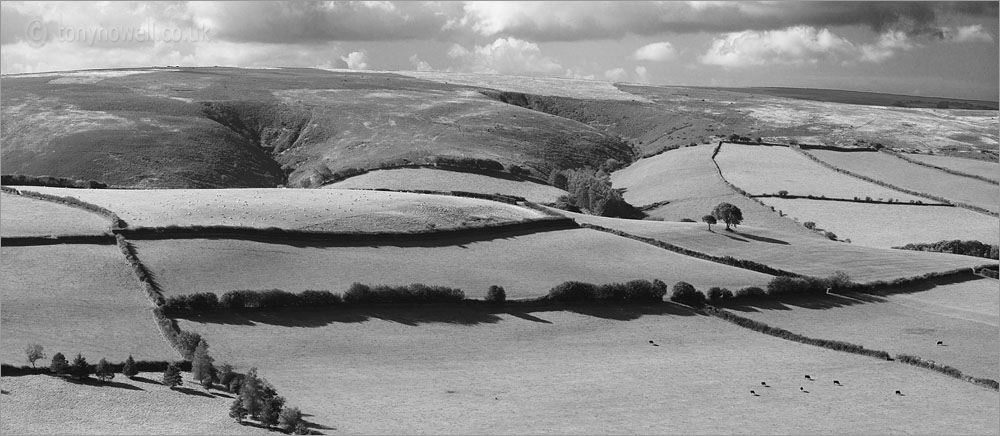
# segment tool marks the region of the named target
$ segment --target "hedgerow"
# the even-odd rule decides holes
[[[891,247],[895,249],[934,252],[939,252],[994,259],[1000,258],[1000,252],[998,252],[998,245],[992,245],[974,240],[968,240],[964,241],[955,239],[957,240],[944,240],[932,243],[913,243],[902,246]]]
[[[981,378],[977,378],[964,375],[959,369],[945,365],[938,364],[933,361],[925,360],[917,356],[902,354],[897,354],[896,359],[900,362],[927,369],[933,370],[952,377],[990,388],[996,390],[1000,390],[1000,386],[996,380]]]
[[[399,286],[376,285],[375,287],[359,283],[353,283],[342,296],[343,302],[349,304],[374,304],[397,303],[436,303],[459,302],[465,299],[464,292],[459,289],[440,286],[429,286],[421,284],[415,284]]]
[[[22,190],[17,194],[25,197],[38,199],[63,204],[96,213],[105,217],[110,220],[110,226],[112,231],[127,227],[127,223],[123,220],[115,213],[107,209],[97,205],[82,201],[72,196],[67,196],[63,197],[35,192],[33,191]]]
[[[9,175],[0,175],[0,184],[5,185],[39,186],[90,189],[104,189],[109,186],[105,183],[93,180],[81,180],[62,177],[21,175],[17,174]]]
[[[966,173],[949,168],[932,165],[932,164],[907,157],[904,153],[898,153],[889,149],[882,148],[880,151],[897,157],[911,163],[943,171],[948,173],[965,177],[973,178],[996,185],[1000,184],[1000,181],[983,176]]]

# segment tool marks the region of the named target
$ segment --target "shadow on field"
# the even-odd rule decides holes
[[[110,380],[105,382],[102,382],[98,380],[89,378],[86,379],[76,380],[70,378],[64,379],[72,383],[77,384],[100,387],[105,387],[118,388],[130,390],[135,390],[144,391],[141,387],[125,383],[118,382]]]
[[[151,384],[161,385],[162,383],[143,377],[139,376],[136,376],[131,379],[134,381]]]
[[[724,232],[720,234],[730,239],[739,241],[744,242],[749,242],[749,240],[753,240],[766,243],[782,245],[790,245],[787,241],[782,240],[760,236],[753,235],[748,233],[740,233],[732,230],[732,234],[728,234]],[[745,238],[738,237],[740,236]]]
[[[683,316],[704,315],[700,313],[679,305],[666,302],[662,304],[650,305],[634,305],[600,306],[596,305],[586,306],[570,307],[566,309],[572,312],[604,319],[608,319],[622,321],[634,320],[646,315],[668,315]]]
[[[199,390],[188,388],[181,386],[173,387],[172,390],[189,395],[206,397],[209,398],[215,398],[215,396],[209,393]]]

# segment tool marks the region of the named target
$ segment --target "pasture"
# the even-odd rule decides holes
[[[461,288],[468,297],[483,298],[490,285],[504,286],[508,299],[543,296],[555,285],[572,280],[598,284],[639,279],[660,279],[670,285],[682,280],[701,288],[712,286],[736,287],[766,284],[770,276],[685,256],[622,237],[587,229],[574,229],[538,233],[480,241],[443,241],[422,246],[417,244],[343,247],[333,246],[295,246],[233,240],[181,240],[135,241],[139,256],[152,271],[166,295],[212,292],[222,293],[229,290],[278,288],[295,293],[310,289],[343,292],[353,283],[400,285],[419,283]]]
[[[855,197],[886,200],[893,199],[905,203],[919,200],[925,203],[933,203],[933,201],[887,188],[840,173],[824,167],[812,161],[790,148],[778,146],[759,146],[725,143],[715,159],[725,179],[752,195],[777,194],[783,190],[793,195],[851,199]],[[845,158],[859,159],[863,156],[844,152]]]
[[[399,169],[378,170],[356,176],[324,186],[324,188],[343,189],[376,189],[450,191],[455,190],[485,194],[498,193],[523,197],[529,201],[540,203],[554,203],[562,194],[566,196],[567,192],[558,188],[529,181],[504,179],[479,174],[423,168],[403,168]]]
[[[991,244],[1000,240],[1000,230],[997,218],[958,207],[872,204],[801,199],[762,198],[765,202],[800,222],[814,221],[818,228],[835,233],[841,239],[850,239],[853,244],[880,247],[902,246],[911,243],[924,243],[955,239],[976,240]]]
[[[795,343],[746,330],[716,318],[700,316],[672,304],[621,308],[580,308],[578,312],[550,311],[491,313],[441,308],[418,312],[402,308],[354,312],[290,311],[268,312],[266,316],[221,315],[203,322],[180,320],[181,328],[199,331],[207,338],[218,361],[238,362],[241,370],[251,365],[318,424],[345,433],[380,434],[418,433],[449,434],[832,434],[939,433],[990,434],[1000,429],[997,392],[910,366]],[[261,338],[267,338],[268,353],[260,353]],[[817,382],[803,381],[803,374],[811,374]]]
[[[95,363],[102,357],[114,362],[124,361],[130,354],[137,360],[169,360],[180,358],[161,336],[152,313],[152,305],[127,266],[123,255],[115,245],[47,245],[24,247],[3,247],[2,251],[0,324],[3,334],[0,340],[0,362],[19,366],[28,364],[23,350],[28,343],[42,344],[48,357],[60,351],[70,359],[78,353]]]
[[[952,170],[968,174],[979,176],[995,180],[1000,180],[1000,164],[994,160],[982,160],[940,155],[920,154],[913,153],[911,154],[906,154],[906,158],[922,162],[927,164]]]
[[[42,187],[31,187],[25,189],[61,196],[69,195],[114,211],[132,227],[181,226],[205,226],[218,225],[262,228],[273,227],[302,230],[349,232],[417,232],[435,229],[463,228],[529,220],[544,217],[538,211],[492,201],[439,195],[351,190],[315,189],[220,189],[130,190],[89,190]]]
[[[836,167],[877,180],[910,190],[980,207],[995,212],[1000,211],[1000,186],[911,163],[890,154],[877,152],[842,152],[826,150],[807,150],[806,152]]]
[[[899,353],[914,355],[956,368],[968,375],[1000,380],[1000,357],[996,354],[1000,344],[996,311],[987,315],[983,309],[998,308],[997,280],[991,279],[979,279],[957,283],[946,280],[936,280],[878,296],[848,294],[844,297],[834,296],[815,296],[790,298],[779,301],[732,303],[732,309],[744,316],[808,336],[841,340],[888,352],[894,356]]]
[[[109,221],[100,215],[65,205],[8,194],[0,194],[0,237],[17,236],[76,235],[97,235],[105,233],[109,230]]]
[[[582,99],[634,101],[648,101],[644,97],[621,90],[609,82],[596,80],[519,76],[479,73],[440,72],[430,71],[401,71],[397,74],[434,82],[449,84],[454,84],[539,95],[566,97]]]
[[[3,418],[0,422],[0,433],[53,435],[58,434],[153,434],[172,435],[195,434],[240,435],[265,435],[274,433],[252,426],[241,426],[228,416],[229,407],[232,402],[232,394],[216,391],[208,394],[185,372],[182,386],[173,392],[160,383],[162,373],[141,373],[132,381],[118,373],[110,383],[104,384],[94,380],[88,383],[76,383],[45,375],[3,377],[0,382],[3,391],[2,402]]]
[[[614,188],[625,188],[624,198],[636,207],[666,201],[670,202],[646,212],[652,217],[672,221],[678,221],[685,218],[699,220],[704,214],[709,214],[716,205],[722,202],[728,202],[740,208],[747,223],[808,237],[816,237],[813,233],[787,219],[779,217],[776,212],[736,193],[722,179],[711,158],[714,145],[699,145],[669,151],[652,157],[641,159],[628,167],[613,173],[611,177]]]
[[[987,259],[941,253],[920,252],[878,248],[832,241],[825,238],[810,238],[755,226],[740,225],[732,232],[726,232],[723,224],[714,225],[710,232],[707,224],[627,220],[561,212],[577,221],[614,229],[638,236],[655,239],[689,249],[716,256],[732,256],[736,258],[750,260],[783,270],[811,276],[827,277],[838,271],[845,271],[855,281],[861,283],[917,276],[930,272],[948,271],[959,268],[978,266],[988,263]]]

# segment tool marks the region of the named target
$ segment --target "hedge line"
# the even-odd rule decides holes
[[[634,280],[622,283],[611,283],[599,285],[575,281],[568,281],[551,288],[544,299],[559,302],[586,303],[586,302],[625,303],[662,302],[667,290],[665,283],[658,279],[651,282],[647,280]]]
[[[580,223],[580,227],[606,232],[652,245],[688,256],[749,270],[777,276],[801,276],[798,274],[775,268],[753,261],[735,258],[731,256],[715,256],[681,247],[662,241],[652,238],[648,238],[630,234],[625,232],[596,225],[584,223]]]
[[[996,279],[1000,278],[1000,272],[995,269],[983,268],[975,274],[990,278]]]
[[[848,290],[859,292],[869,292],[880,289],[886,289],[898,287],[908,286],[916,283],[934,278],[938,278],[967,275],[976,276],[976,270],[980,268],[987,268],[996,264],[986,264],[976,267],[966,268],[958,268],[950,270],[937,272],[931,272],[918,276],[899,278],[889,281],[880,280],[859,284],[853,284]]]
[[[911,163],[943,171],[955,175],[972,178],[987,182],[996,185],[1000,185],[1000,181],[981,176],[962,172],[949,168],[936,166],[928,163],[910,158],[905,155],[905,153],[899,153],[892,150],[882,148],[881,151],[899,158]]]
[[[128,264],[152,303],[156,306],[160,306],[164,304],[164,298],[162,294],[161,289],[155,281],[151,272],[141,261],[138,256],[134,246],[121,234],[115,235],[117,245],[125,257]]]
[[[772,327],[764,323],[740,316],[725,310],[710,306],[706,306],[703,310],[706,314],[715,316],[745,328],[780,338],[815,346],[878,358],[884,360],[893,360],[887,351],[868,349],[862,346],[841,341],[811,338],[779,328]]]
[[[891,198],[885,201],[881,200],[875,200],[870,197],[866,197],[863,199],[859,197],[855,197],[850,199],[846,198],[829,198],[825,196],[816,196],[811,194],[807,195],[782,194],[757,194],[749,196],[753,199],[760,198],[804,199],[847,202],[875,204],[908,205],[948,207],[955,207],[951,204],[925,203],[919,200],[911,200],[905,203],[900,201],[893,201]]]
[[[74,197],[68,196],[62,197],[54,195],[40,193],[32,191],[20,190],[19,195],[30,198],[33,198],[53,202],[79,208],[85,210],[101,215],[107,218],[111,221],[111,231],[127,227],[127,223],[123,220],[115,213],[107,209],[100,206],[82,201]]]
[[[894,249],[933,252],[941,252],[968,256],[995,259],[1000,258],[1000,250],[997,245],[992,245],[974,240],[968,240],[964,241],[955,239],[957,240],[944,240],[932,243],[913,243],[902,246],[892,247]]]
[[[2,192],[16,195],[20,195],[20,193],[17,189],[6,186],[0,186],[0,192]]]
[[[927,369],[933,370],[955,378],[959,379],[996,390],[1000,390],[1000,384],[995,380],[983,378],[977,378],[965,375],[958,369],[945,365],[938,364],[933,361],[925,360],[917,356],[903,354],[899,354],[895,357],[900,362]]]
[[[3,246],[31,246],[42,245],[65,244],[85,244],[112,245],[116,243],[115,236],[111,234],[104,234],[100,235],[58,235],[36,236],[23,236],[3,237]]]
[[[367,168],[346,168],[331,173],[329,177],[320,183],[324,185],[337,182],[373,171],[409,168],[425,168],[476,174],[512,180],[526,180],[542,184],[548,184],[546,180],[537,177],[531,176],[530,171],[520,166],[512,165],[508,167],[508,171],[504,172],[504,166],[497,161],[486,159],[430,156],[416,161],[412,161],[408,159],[399,159],[380,163],[377,167]]]
[[[903,188],[872,178],[855,173],[832,165],[803,150],[797,146],[792,148],[798,151],[805,156],[814,161],[826,167],[847,175],[857,178],[888,188],[912,195],[930,199],[942,203],[964,208],[996,217],[1000,217],[1000,214],[985,209],[980,207],[959,202],[954,202],[944,198]]]
[[[167,361],[155,361],[139,360],[135,362],[135,368],[140,372],[163,372],[171,364],[176,364],[183,371],[191,371],[191,362],[186,360],[173,362]],[[3,376],[45,375],[53,374],[48,366],[41,366],[37,367],[27,366],[16,366],[5,364],[1,364],[0,369]],[[109,363],[113,372],[121,373],[125,362]],[[96,369],[96,364],[88,364],[91,373],[94,373]]]
[[[85,189],[104,189],[108,188],[108,184],[92,180],[86,181],[62,177],[44,176],[36,176],[13,174],[0,175],[0,184],[5,185],[43,186],[50,187],[80,188]]]
[[[714,150],[711,159],[721,180],[734,191],[755,202],[762,206],[776,212],[774,207],[766,204],[749,193],[733,184],[726,179],[716,161],[715,158],[720,151],[722,144],[727,141],[720,141]],[[778,216],[783,216],[780,212]]]

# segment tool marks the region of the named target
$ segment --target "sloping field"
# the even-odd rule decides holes
[[[869,247],[832,241],[822,238],[810,238],[779,232],[764,228],[740,225],[735,232],[726,232],[723,225],[714,225],[710,233],[706,224],[628,220],[593,216],[559,211],[579,222],[588,223],[622,231],[638,236],[655,239],[685,248],[716,256],[732,256],[736,258],[750,260],[776,268],[805,275],[826,277],[838,271],[843,271],[849,274],[853,280],[860,283],[917,276],[930,272],[949,271],[958,268],[980,266],[990,262],[986,259],[941,253],[919,252]]]
[[[906,154],[907,158],[929,164],[935,166],[945,168],[964,173],[983,177],[995,180],[1000,180],[1000,164],[995,161],[989,161],[939,155],[917,154]]]
[[[980,279],[961,283],[943,283],[932,289],[916,288],[910,293],[889,295],[875,298],[876,302],[865,303],[860,300],[840,297],[823,297],[804,299],[792,299],[777,303],[770,302],[736,309],[742,315],[807,336],[841,340],[887,351],[894,356],[899,353],[914,355],[956,368],[969,375],[1000,380],[1000,356],[996,355],[1000,344],[997,312],[998,302],[997,281],[993,279]],[[993,308],[993,313],[985,313],[985,308]],[[863,299],[872,299],[867,296],[857,296]],[[944,345],[936,345],[941,340]]]
[[[140,257],[152,271],[167,295],[211,291],[278,288],[295,292],[310,289],[344,292],[353,282],[394,285],[417,283],[458,287],[469,297],[483,298],[489,286],[496,284],[505,287],[508,298],[536,297],[546,294],[550,288],[565,281],[574,280],[601,284],[636,279],[660,279],[670,285],[683,279],[702,289],[711,286],[740,286],[765,284],[770,276],[688,257],[645,244],[594,230],[576,229],[548,232],[477,242],[443,242],[438,246],[301,247],[254,242],[214,240],[135,241]]]
[[[919,200],[925,203],[932,203],[933,201],[876,185],[826,168],[801,155],[791,148],[778,146],[759,146],[725,143],[716,158],[723,175],[728,181],[753,195],[770,194],[778,194],[782,190],[788,191],[788,195],[809,195],[851,199],[855,197],[887,200],[892,199],[906,203]],[[852,153],[843,153],[846,157]]]
[[[479,174],[421,168],[402,168],[396,169],[373,171],[324,186],[324,188],[347,189],[375,189],[447,191],[458,190],[486,194],[498,193],[523,197],[529,201],[543,203],[553,203],[560,196],[568,193],[555,187],[527,181],[520,181],[497,178]]]
[[[593,80],[562,78],[552,78],[476,73],[466,73],[423,71],[399,71],[398,74],[435,82],[450,84],[455,84],[531,94],[585,99],[606,100],[649,101],[643,97],[620,90],[610,82]]]
[[[615,309],[581,308],[579,312],[491,313],[449,308],[427,310],[387,309],[374,314],[309,311],[282,311],[249,320],[238,315],[203,323],[180,320],[181,328],[199,331],[212,343],[213,356],[244,368],[253,365],[291,401],[315,416],[308,418],[343,433],[382,434],[417,433],[450,434],[782,434],[995,433],[1000,427],[997,392],[910,366],[794,343],[746,330],[712,317],[699,316],[670,305]],[[269,353],[258,353],[261,336],[269,338]],[[818,381],[805,385],[802,374],[811,374]]]
[[[99,215],[65,205],[8,194],[0,194],[0,237],[17,236],[72,235],[92,235],[103,234],[109,230],[109,222]]]
[[[807,152],[836,167],[917,192],[945,198],[951,201],[971,204],[995,212],[1000,211],[1000,187],[980,180],[959,176],[935,169],[914,164],[886,153],[874,152],[851,153],[826,150],[808,150]]]
[[[711,158],[714,145],[700,145],[672,150],[652,157],[639,160],[628,167],[612,174],[611,179],[615,188],[625,188],[624,198],[633,205],[640,206],[666,201],[671,203],[646,212],[651,216],[672,221],[677,221],[684,218],[699,220],[701,216],[709,214],[716,205],[722,202],[728,202],[741,208],[746,223],[810,237],[816,237],[814,233],[807,230],[787,219],[782,219],[773,211],[736,193],[723,181]]]
[[[764,202],[801,222],[814,221],[819,228],[833,232],[841,239],[849,239],[855,244],[882,247],[902,246],[911,243],[922,243],[956,239],[981,241],[993,245],[1000,239],[999,219],[966,209],[955,207],[874,204],[798,199],[762,198]]]
[[[395,232],[472,227],[508,222],[517,222],[544,217],[539,212],[526,208],[485,200],[438,195],[350,190],[306,189],[266,189],[124,190],[76,190],[64,188],[32,187],[26,189],[57,195],[70,195],[115,211],[132,227],[216,225],[241,226],[260,228],[274,227],[322,231]]]
[[[130,353],[136,360],[164,360],[177,359],[178,355],[161,336],[151,311],[152,306],[127,267],[124,258],[116,246],[80,245],[49,245],[26,247],[2,247],[2,258],[0,322],[3,333],[0,343],[0,361],[18,366],[27,364],[23,348],[30,342],[43,345],[48,356],[61,352],[70,359],[79,352],[93,363],[103,357],[114,362],[124,361]]]
[[[119,374],[109,383],[77,384],[49,376],[39,375],[2,378],[3,398],[3,418],[0,422],[0,431],[4,434],[178,434],[263,435],[274,433],[251,426],[241,426],[227,416],[231,402],[230,394],[213,391],[208,394],[184,372],[183,391],[171,390],[159,383],[163,373],[140,373],[134,381]]]

